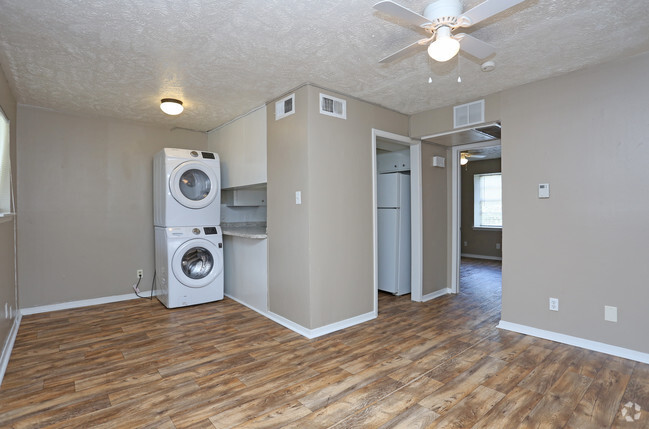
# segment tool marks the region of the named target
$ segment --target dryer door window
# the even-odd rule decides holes
[[[177,280],[186,286],[195,288],[207,286],[221,274],[223,269],[222,260],[222,250],[210,241],[200,238],[188,240],[178,247],[175,252],[172,261],[172,271]]]
[[[211,273],[214,263],[214,259],[211,253],[206,249],[202,247],[194,247],[184,253],[181,262],[181,266],[183,271],[186,276],[192,279],[203,279]]]
[[[176,200],[185,207],[196,209],[204,208],[214,201],[217,196],[219,188],[218,179],[211,168],[204,164],[198,161],[188,161],[177,166],[171,173],[169,186],[171,193]]]

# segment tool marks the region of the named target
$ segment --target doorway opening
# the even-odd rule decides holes
[[[421,142],[408,137],[374,129],[372,129],[372,140],[373,227],[374,235],[373,241],[374,257],[374,313],[378,316],[379,276],[379,257],[393,263],[381,265],[381,275],[394,274],[396,283],[398,277],[401,277],[401,287],[408,286],[408,291],[395,289],[395,294],[404,295],[410,294],[410,300],[421,301],[422,279],[421,245],[422,239],[421,212]],[[386,188],[399,186],[399,194],[409,205],[402,211],[398,204],[389,204],[379,208],[379,184],[383,187],[381,203],[388,204],[382,197],[387,193]],[[395,246],[400,244],[401,252],[398,247],[390,250],[379,249],[379,244]],[[405,236],[404,229],[398,226],[405,225],[404,222],[408,222],[409,236]],[[389,251],[396,252],[392,258],[385,256]],[[407,181],[409,191],[403,184]],[[406,252],[409,260],[403,259]],[[404,244],[410,249],[403,249]]]
[[[485,225],[480,218],[481,211],[476,209],[476,195],[474,189],[482,174],[485,178],[490,173],[500,173],[501,148],[500,144],[501,128],[498,121],[475,128],[461,129],[421,138],[424,142],[445,146],[450,149],[450,173],[451,185],[450,193],[451,215],[449,224],[450,236],[450,267],[449,292],[457,294],[461,291],[460,274],[463,253],[467,268],[462,274],[467,278],[476,279],[476,272],[483,266],[492,265],[497,266],[497,276],[490,277],[497,280],[498,289],[501,289],[500,270],[502,258],[502,216],[499,225]],[[485,179],[484,183],[480,183],[476,186],[485,186],[493,181]],[[487,164],[497,164],[497,168],[493,169]],[[478,194],[477,204],[479,209],[481,202]],[[481,261],[493,261],[489,263],[478,263]],[[478,217],[476,222],[476,212]]]

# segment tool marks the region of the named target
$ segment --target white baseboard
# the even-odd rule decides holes
[[[321,336],[356,325],[376,318],[378,316],[374,311],[337,322],[314,329],[309,329],[292,321],[270,311],[263,311],[249,305],[243,301],[228,294],[224,294],[229,298],[272,320],[277,323],[309,339],[312,339]]]
[[[266,316],[272,320],[300,334],[309,339],[315,338],[340,330],[368,321],[376,318],[377,314],[373,311],[357,316],[337,322],[314,329],[308,329],[290,320],[269,311]]]
[[[267,311],[262,310],[252,306],[245,302],[227,293],[224,293],[224,297],[225,296],[254,311],[263,316],[268,317],[267,312]]]
[[[20,323],[22,316],[19,312],[17,312],[11,329],[2,349],[0,356],[0,386],[2,383],[2,381],[9,362],[14,343],[18,332]]]
[[[586,349],[611,355],[649,364],[649,354],[633,350],[581,338],[540,329],[524,325],[503,321],[501,320],[498,325],[498,328],[516,332],[541,338]]]
[[[445,288],[422,296],[421,302],[425,302],[445,295],[453,293],[451,292],[453,291],[449,288]]]
[[[134,299],[138,299],[138,296],[134,293],[130,293],[128,294],[111,296],[99,298],[67,302],[26,308],[21,308],[21,315],[27,315],[62,310],[109,303]],[[148,298],[152,291],[141,291],[140,295]]]
[[[464,257],[478,259],[493,260],[502,261],[502,257],[491,256],[474,254],[470,254],[462,253],[460,257]]]

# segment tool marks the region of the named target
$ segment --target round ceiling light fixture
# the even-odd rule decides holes
[[[431,58],[439,62],[446,62],[455,56],[458,52],[460,48],[460,43],[455,39],[451,37],[451,29],[446,26],[442,26],[437,31],[436,40],[428,46],[428,53]]]
[[[163,98],[161,101],[160,107],[163,112],[169,115],[178,115],[183,112],[184,109],[182,101],[176,99],[170,98]]]
[[[468,163],[468,158],[465,153],[461,153],[460,161],[460,165],[464,166],[465,165]]]

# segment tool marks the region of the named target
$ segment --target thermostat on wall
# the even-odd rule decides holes
[[[548,183],[543,183],[545,184],[539,184],[538,187],[538,198],[549,198],[550,196],[550,188]]]

